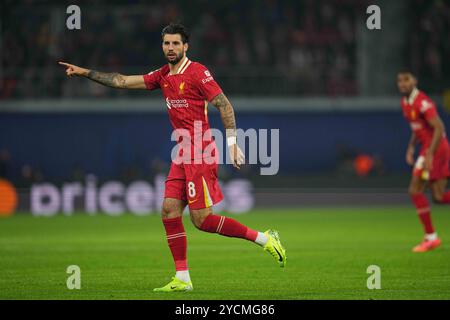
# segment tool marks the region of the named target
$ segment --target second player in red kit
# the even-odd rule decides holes
[[[446,191],[447,180],[450,175],[449,165],[450,161],[450,149],[446,134],[444,125],[438,114],[435,104],[426,94],[417,88],[417,79],[411,71],[407,70],[398,72],[397,81],[399,90],[402,95],[401,104],[404,117],[409,122],[412,132],[406,154],[406,162],[413,167],[409,191],[411,198],[424,229],[425,236],[423,241],[413,248],[413,252],[423,252],[431,250],[439,246],[441,242],[433,226],[431,216],[431,209],[424,192],[426,185],[430,187],[434,202],[446,204],[450,202],[450,191]],[[417,144],[421,146],[414,161],[415,148]]]
[[[199,230],[231,237],[246,239],[259,245],[273,257],[282,268],[286,263],[286,255],[277,231],[270,229],[264,232],[254,230],[229,217],[213,214],[212,206],[224,198],[219,187],[217,173],[219,153],[209,131],[208,110],[208,102],[219,110],[226,133],[228,150],[234,167],[239,169],[244,161],[244,157],[237,143],[234,108],[207,68],[201,64],[190,60],[186,55],[189,47],[189,33],[182,24],[170,24],[162,30],[162,48],[167,64],[156,70],[147,74],[126,76],[118,73],[105,73],[87,69],[63,62],[59,63],[67,67],[66,72],[68,76],[81,76],[113,88],[162,90],[165,100],[165,104],[178,144],[179,150],[173,158],[170,171],[166,180],[165,193],[161,214],[168,244],[174,261],[176,274],[168,284],[153,291],[162,292],[191,291],[193,287],[187,261],[187,238],[182,219],[185,207],[189,206],[190,219]],[[239,265],[239,254],[229,256],[235,259]]]

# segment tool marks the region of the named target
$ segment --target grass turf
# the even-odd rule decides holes
[[[251,227],[262,231],[270,227],[280,230],[281,239],[287,250],[288,259],[286,269],[281,269],[270,255],[254,244],[244,240],[228,238],[195,230],[186,216],[184,221],[188,237],[188,256],[194,287],[194,292],[169,294],[153,293],[152,288],[166,284],[174,274],[173,264],[164,234],[164,230],[158,215],[139,217],[128,214],[118,217],[110,217],[103,215],[92,216],[77,214],[71,217],[60,216],[45,218],[22,214],[0,219],[0,299],[259,299],[450,299],[450,214],[448,207],[433,207],[434,222],[443,241],[442,246],[434,251],[420,254],[411,253],[411,248],[421,240],[421,227],[412,207],[260,210],[234,217]],[[381,269],[381,290],[368,290],[365,284],[369,275],[366,271],[369,265],[378,265]],[[78,265],[81,269],[81,290],[68,290],[66,268],[70,265]]]

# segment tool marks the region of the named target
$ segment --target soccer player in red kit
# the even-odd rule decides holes
[[[434,103],[425,93],[417,89],[417,80],[414,74],[408,70],[398,72],[397,79],[398,89],[403,96],[401,103],[404,116],[409,123],[412,131],[406,154],[406,162],[413,167],[412,176],[409,187],[411,199],[415,206],[420,220],[424,228],[425,234],[423,241],[413,248],[413,252],[425,252],[434,249],[439,246],[441,242],[432,224],[430,205],[424,193],[426,185],[430,187],[433,199],[437,203],[446,204],[450,203],[450,191],[446,191],[447,179],[449,175],[450,148],[446,135],[444,124],[439,116]],[[415,145],[420,144],[420,150],[417,158],[414,162]]]
[[[175,264],[176,274],[166,286],[153,290],[162,292],[189,291],[193,289],[188,269],[187,256],[187,239],[182,220],[183,211],[188,204],[192,222],[200,230],[221,235],[249,240],[261,246],[275,258],[281,267],[285,266],[286,254],[276,231],[270,229],[263,233],[253,230],[231,218],[214,214],[211,207],[223,198],[217,179],[218,155],[214,141],[208,133],[209,125],[207,113],[208,101],[220,111],[222,121],[227,133],[227,142],[233,166],[239,169],[245,159],[237,143],[234,110],[231,104],[207,68],[201,64],[190,60],[186,55],[189,45],[189,33],[182,24],[170,24],[162,30],[162,50],[168,63],[160,68],[147,74],[127,76],[116,73],[104,73],[79,67],[71,64],[59,62],[67,67],[66,72],[69,77],[75,75],[85,77],[101,84],[115,88],[140,89],[154,90],[161,89],[164,95],[171,124],[179,135],[178,146],[185,142],[188,135],[189,148],[181,148],[172,163],[165,185],[165,192],[162,210],[162,221],[165,228],[168,243]],[[200,137],[200,143],[194,142]]]

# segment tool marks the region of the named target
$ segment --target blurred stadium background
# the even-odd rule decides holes
[[[421,238],[420,227],[407,193],[410,169],[403,158],[411,130],[403,119],[396,84],[396,72],[407,65],[418,73],[420,87],[435,100],[448,130],[450,123],[450,2],[442,0],[346,0],[156,1],[23,1],[2,0],[0,6],[0,216],[12,216],[0,220],[0,299],[330,299],[449,299],[450,260],[448,207],[433,206],[433,219],[443,240],[443,248],[424,255],[411,254],[411,248]],[[188,57],[207,65],[236,108],[238,128],[280,129],[280,161],[278,175],[259,176],[260,165],[248,165],[238,172],[229,166],[221,166],[220,173],[225,199],[215,210],[227,214],[245,213],[237,220],[258,230],[270,227],[277,228],[288,251],[288,266],[280,273],[264,253],[239,241],[195,231],[187,219],[185,225],[189,238],[189,260],[197,291],[183,296],[151,295],[150,290],[169,278],[173,265],[158,215],[172,147],[171,130],[161,92],[114,90],[83,79],[67,79],[59,60],[102,71],[143,75],[165,64],[160,46],[160,29],[171,21],[184,22],[193,32]],[[83,271],[82,290],[67,290],[65,268],[76,263]],[[383,268],[382,290],[367,290],[367,266],[375,264]],[[367,5],[376,3],[381,9],[381,30],[366,29]],[[74,3],[81,7],[81,30],[66,29],[67,6]],[[223,129],[217,110],[209,106],[212,127]]]
[[[56,62],[61,60],[94,69],[129,74],[144,74],[164,64],[160,46],[160,28],[172,21],[184,22],[191,30],[193,35],[188,57],[208,66],[236,108],[238,126],[242,128],[280,128],[280,170],[276,176],[259,176],[259,166],[247,166],[238,173],[223,165],[220,172],[228,202],[228,211],[243,212],[255,207],[280,206],[388,204],[407,203],[406,188],[410,170],[403,158],[410,131],[402,116],[395,84],[396,71],[406,65],[417,71],[421,87],[434,98],[448,129],[450,121],[450,3],[442,0],[376,1],[382,11],[382,30],[367,30],[366,25],[368,1],[355,0],[331,1],[193,1],[185,2],[151,1],[78,1],[82,13],[81,30],[68,30],[65,25],[67,2],[31,1],[1,1],[0,128],[0,176],[11,183],[18,191],[17,211],[30,211],[40,192],[44,195],[41,211],[98,210],[92,202],[100,186],[106,186],[105,196],[117,194],[125,196],[129,185],[151,191],[152,209],[157,211],[163,180],[170,161],[170,128],[161,94],[156,92],[109,89],[84,79],[66,79],[64,71]],[[210,107],[211,126],[222,129],[217,111]],[[80,191],[81,186],[84,197],[74,196],[73,205],[59,201]],[[29,191],[37,186],[45,187],[36,192],[34,200]]]

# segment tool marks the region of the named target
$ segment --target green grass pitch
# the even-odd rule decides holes
[[[129,214],[118,217],[110,217],[103,215],[92,216],[77,214],[71,217],[60,216],[45,218],[22,214],[0,219],[0,299],[259,299],[450,299],[450,208],[434,206],[433,216],[435,225],[444,244],[433,252],[413,254],[410,249],[421,240],[422,231],[413,207],[394,207],[261,210],[233,217],[253,228],[263,230],[271,227],[279,230],[281,239],[287,250],[288,259],[286,269],[279,268],[274,259],[255,244],[239,239],[234,239],[201,232],[195,229],[186,215],[184,220],[188,238],[188,260],[194,287],[194,292],[170,294],[153,293],[152,288],[166,284],[175,273],[159,215],[139,217]],[[78,265],[81,269],[81,290],[68,290],[66,286],[67,275],[66,268],[70,265]],[[369,276],[366,272],[368,265],[378,265],[381,269],[381,290],[369,290],[365,284]]]

